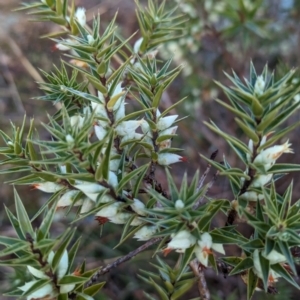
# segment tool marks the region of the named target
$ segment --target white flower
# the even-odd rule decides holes
[[[33,184],[33,188],[36,189],[40,190],[47,193],[54,193],[62,189],[63,187],[63,185],[60,185],[56,183],[52,182],[44,182],[40,183],[37,183]]]
[[[118,180],[117,176],[114,172],[110,171],[109,172],[108,182],[112,187],[117,188],[118,184]]]
[[[60,198],[57,204],[57,207],[64,207],[72,205],[74,200],[78,194],[80,192],[76,190],[69,190]],[[81,200],[79,200],[74,203],[74,206],[77,206],[82,205],[83,201]]]
[[[265,258],[269,260],[271,265],[274,264],[285,262],[286,260],[285,256],[280,253],[277,251],[273,249],[268,255],[265,255],[265,253],[262,253],[262,254]]]
[[[288,141],[282,145],[276,145],[266,149],[260,152],[256,158],[254,160],[254,164],[256,165],[260,165],[264,166],[265,171],[269,170],[274,164],[279,157],[284,153],[293,153],[293,150],[289,147],[292,145],[288,143]]]
[[[107,112],[105,105],[106,104],[91,102],[91,104],[92,108],[95,113],[96,116],[109,120]]]
[[[77,115],[70,117],[70,123],[71,127],[77,127],[79,129],[83,127],[84,123],[84,118],[78,115]]]
[[[116,106],[117,106],[115,114],[115,122],[117,122],[123,118],[125,117],[125,99],[122,97],[120,98],[119,99],[115,105]],[[115,107],[114,108],[115,110]]]
[[[86,13],[86,9],[82,7],[78,7],[75,13],[75,17],[80,25],[83,27],[85,26],[86,22],[86,16],[85,11]]]
[[[102,104],[106,104],[105,98],[103,94],[99,91],[98,92],[98,97],[100,101]]]
[[[98,197],[100,192],[104,191],[106,188],[96,183],[86,183],[84,184],[80,184],[74,185],[74,187],[83,192],[87,197],[95,202],[97,201]]]
[[[115,203],[108,205],[99,210],[96,214],[96,216],[104,217],[108,218],[115,217],[113,216],[117,215],[119,209],[122,204],[121,202],[115,202]]]
[[[29,295],[28,295],[26,299],[29,300],[42,299],[47,296],[50,297],[54,297],[54,290],[52,284],[48,283],[40,288],[41,289],[36,290]],[[32,286],[38,282],[38,280],[33,280],[31,281],[26,283],[22,286],[18,288],[26,293]]]
[[[57,43],[55,46],[55,48],[61,51],[66,51],[70,50],[70,47],[62,44],[63,43]]]
[[[110,222],[114,223],[115,224],[125,224],[132,216],[132,214],[130,213],[124,212],[120,212],[113,216],[108,218]],[[136,226],[138,225],[134,225],[132,224],[130,225]],[[138,224],[139,225],[142,223]]]
[[[122,83],[123,82],[119,82],[115,87],[114,91],[113,92],[114,93],[111,93],[112,91],[110,90],[110,94],[111,94],[110,98],[112,98],[117,95],[122,93],[123,92]],[[118,105],[117,104],[115,108],[114,106],[114,110],[116,110],[120,104],[120,102]]]
[[[98,193],[104,190],[106,188],[96,183],[91,183],[87,182],[85,183],[74,185],[74,187],[80,190],[84,193]]]
[[[183,161],[186,159],[179,155],[170,153],[161,153],[159,154],[158,155],[158,164],[165,166],[175,163]]]
[[[98,139],[99,141],[100,139],[100,141],[104,139],[107,133],[107,130],[105,129],[101,126],[95,125],[94,128],[95,133]]]
[[[142,120],[144,121],[141,124],[141,128],[142,132],[151,138],[152,138],[152,132],[148,122],[146,120]]]
[[[119,168],[120,160],[121,159],[112,159],[111,161],[110,159],[109,166],[109,170],[115,172],[117,172],[118,168]]]
[[[170,115],[172,116],[163,117],[159,118],[157,125],[157,129],[161,131],[166,129],[170,127],[174,122],[178,116],[179,115]]]
[[[59,262],[55,274],[56,272],[56,274],[58,281],[64,277],[64,275],[66,275],[68,269],[69,263],[68,258],[68,254],[67,250],[65,250]],[[60,286],[60,293],[65,293],[69,292],[73,290],[75,286],[75,284],[66,284]],[[49,254],[47,261],[51,265],[55,254],[54,253],[52,250]]]
[[[130,205],[133,210],[139,215],[141,216],[145,216],[148,214],[145,211],[145,207],[144,203],[137,199],[133,199],[133,204]]]
[[[140,47],[143,41],[143,38],[138,39],[135,43],[133,48],[134,52],[134,53],[138,54],[139,53]]]
[[[262,75],[261,75],[259,76],[258,76],[255,83],[254,90],[255,94],[259,96],[263,94],[264,92],[265,85],[265,81]]]
[[[178,210],[181,210],[185,206],[182,200],[181,199],[177,199],[179,200],[176,200],[175,204],[175,208]]]
[[[83,201],[82,208],[81,206],[80,214],[84,214],[90,211],[94,208],[95,204],[96,203],[88,198],[85,198]]]
[[[185,249],[189,248],[195,244],[196,242],[196,238],[187,230],[184,230],[180,231],[176,234],[173,235],[171,240],[168,244],[167,248],[163,250],[165,256],[167,254],[172,250],[175,249],[179,252],[183,252],[186,250]]]
[[[212,254],[212,249],[220,253],[225,254],[225,251],[222,244],[217,244],[212,242],[212,238],[210,234],[206,232],[201,235],[200,241],[199,239],[197,243],[198,244],[195,248],[195,254],[197,258],[201,264],[207,267],[208,263],[208,258],[209,254]]]
[[[262,175],[260,174],[256,176],[251,185],[253,187],[262,187],[271,181],[271,180],[273,176],[273,174]]]
[[[174,135],[176,133],[178,126],[174,126],[172,127],[171,127],[160,132],[159,131],[159,136],[170,135]]]
[[[133,135],[133,134],[138,127],[143,123],[143,119],[141,120],[137,120],[139,121],[134,120],[124,121],[120,123],[119,124],[115,129],[118,135],[123,136],[129,135]]]
[[[152,238],[152,237],[155,233],[157,229],[156,226],[144,226],[136,232],[135,231],[134,238],[137,239],[139,241],[146,241]]]
[[[256,275],[260,278],[263,278],[262,269],[259,257],[259,250],[255,249],[253,253],[253,261],[254,265],[253,270]],[[271,269],[270,269],[268,277],[268,281],[269,283],[273,283],[277,281],[279,277],[281,277],[280,275]]]

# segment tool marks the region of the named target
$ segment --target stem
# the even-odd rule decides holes
[[[203,300],[210,300],[210,293],[208,289],[206,280],[204,275],[203,268],[200,267],[196,259],[194,260],[192,260],[189,264],[195,276],[198,280],[198,289],[200,297]]]
[[[95,273],[90,280],[86,283],[85,287],[87,287],[91,286],[97,282],[100,276],[105,274],[109,272],[110,270],[131,259],[135,256],[149,247],[153,245],[162,240],[161,236],[158,238],[154,238],[146,242],[146,243],[122,257],[121,257],[112,263],[102,268]]]

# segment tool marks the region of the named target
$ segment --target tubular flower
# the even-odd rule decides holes
[[[165,256],[171,251],[175,249],[178,252],[184,252],[185,250],[186,249],[192,247],[196,242],[196,238],[187,230],[182,230],[177,233],[172,235],[172,239],[168,244],[167,248],[163,250],[163,252]]]
[[[265,171],[269,170],[274,164],[279,157],[284,153],[293,153],[293,150],[289,147],[292,145],[288,143],[288,141],[282,145],[276,145],[272,147],[266,149],[260,152],[258,156],[255,158],[253,163],[256,165],[260,165],[264,166]]]
[[[162,131],[172,126],[172,125],[178,116],[179,115],[173,115],[169,116],[160,118],[159,119],[157,123],[157,129],[161,131]]]
[[[187,160],[183,157],[179,155],[170,153],[161,153],[159,154],[158,155],[158,164],[165,166],[175,163],[185,161]]]
[[[137,120],[139,121],[134,120],[124,121],[120,123],[119,124],[115,129],[118,135],[123,136],[130,135],[132,136],[136,129],[143,123],[143,119],[141,120]]]
[[[95,115],[102,118],[107,119],[107,123],[109,120],[108,115],[104,104],[100,103],[98,103],[92,102],[91,104],[92,108],[95,113]]]
[[[265,258],[269,260],[271,265],[274,264],[286,262],[286,260],[285,256],[278,252],[279,251],[273,250],[267,255],[264,254],[266,253],[262,253],[262,254]]]
[[[120,207],[123,204],[120,202],[115,202],[115,203],[108,205],[101,209],[96,213],[96,218],[97,216],[104,217],[108,218],[116,216]]]
[[[260,173],[253,181],[251,185],[253,187],[262,187],[271,181],[271,180],[273,176],[273,174],[261,175]]]
[[[152,238],[152,237],[155,233],[157,229],[156,226],[145,226],[143,227],[137,231],[135,233],[133,237],[139,241],[146,241]]]
[[[41,183],[36,183],[32,185],[33,187],[33,189],[37,189],[47,193],[54,193],[62,189],[63,187],[64,186],[53,182],[43,182]]]
[[[64,207],[72,205],[74,200],[75,200],[76,196],[78,195],[79,191],[75,190],[69,190],[60,198],[57,204],[57,207]],[[75,202],[74,205],[74,206],[78,206],[83,204],[83,202],[80,198],[80,200]]]
[[[84,184],[80,184],[74,185],[74,187],[81,191],[90,199],[95,202],[99,199],[98,198],[99,194],[105,190],[106,188],[98,184],[94,183],[82,183]]]
[[[133,199],[133,204],[130,205],[134,212],[135,211],[138,215],[142,216],[146,216],[148,214],[145,211],[145,207],[144,203],[137,199]]]
[[[256,249],[253,253],[253,265],[254,263],[253,269],[254,273],[260,278],[264,278],[263,277],[262,269],[259,257],[259,250]],[[270,269],[268,277],[268,283],[271,284],[278,281],[278,278],[281,277],[280,275],[271,269]],[[276,255],[277,259],[281,260],[277,254],[271,253],[274,251],[270,251],[272,252],[268,255],[272,254],[271,257]],[[273,260],[273,264],[276,263],[276,260]],[[266,255],[265,257],[267,258]],[[271,264],[271,261],[270,262]]]
[[[82,7],[78,7],[75,13],[75,17],[80,25],[83,27],[86,25],[86,13],[85,15],[86,9]]]
[[[217,244],[212,242],[212,238],[210,234],[206,232],[201,235],[200,241],[199,239],[197,242],[198,245],[195,248],[195,254],[200,263],[206,267],[207,267],[209,254],[212,254],[212,249],[222,254],[225,254],[225,252],[222,244]]]

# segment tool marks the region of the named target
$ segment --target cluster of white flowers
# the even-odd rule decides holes
[[[261,168],[263,168],[266,173],[262,174],[257,171],[254,179],[251,184],[252,187],[262,187],[269,183],[272,180],[273,174],[269,173],[268,175],[267,172],[275,163],[278,158],[284,153],[293,153],[293,151],[290,147],[291,145],[288,140],[284,144],[280,145],[276,145],[265,149],[260,152],[254,159],[253,164]],[[263,199],[263,195],[257,193],[253,191],[248,191],[238,197],[250,201],[255,201]],[[269,134],[266,134],[262,139],[259,146],[262,146],[266,141]],[[253,152],[253,142],[251,139],[248,146],[252,154]],[[247,154],[247,159],[250,164],[252,157],[251,156]],[[244,178],[241,179],[243,184]],[[248,170],[246,170],[245,173],[246,174]]]
[[[71,292],[75,288],[75,284],[59,284],[59,281],[66,275],[68,268],[69,264],[69,260],[67,251],[65,250],[57,267],[55,273],[57,280],[59,291],[57,289],[54,285],[54,283],[48,283],[44,285],[27,296],[27,300],[42,299],[46,297],[53,299],[58,294],[65,294]],[[42,271],[28,265],[28,270],[36,279],[33,280],[18,288],[25,293],[37,283],[41,279],[52,279]],[[49,255],[47,259],[48,264],[51,266],[54,256],[53,250]]]
[[[183,230],[179,232],[171,235],[172,239],[171,240],[163,251],[166,256],[170,251],[175,250],[178,252],[183,253],[187,249],[195,245],[194,253],[196,257],[203,266],[208,266],[208,258],[210,254],[213,254],[212,250],[213,250],[222,254],[226,254],[222,244],[213,243],[211,235],[207,232],[202,234],[198,241],[188,230]]]

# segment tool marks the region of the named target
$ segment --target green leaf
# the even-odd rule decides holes
[[[179,271],[177,277],[178,282],[186,270],[187,265],[191,262],[194,256],[194,250],[196,246],[197,245],[193,245],[193,246],[185,250],[185,251],[182,258],[180,263],[180,267],[178,271]]]
[[[142,166],[136,169],[123,177],[121,181],[119,182],[118,187],[118,192],[122,192],[121,191],[129,181],[133,179],[135,177],[142,173],[142,175],[145,171],[145,169],[148,169],[149,165],[150,164],[145,164],[147,165],[142,165]]]
[[[300,289],[299,285],[295,281],[288,271],[279,263],[277,264],[275,264],[271,265],[271,269],[277,273],[281,276],[287,281],[291,284],[298,289]]]
[[[50,210],[48,211],[46,215],[43,219],[42,223],[37,231],[37,241],[41,240],[47,236],[49,232],[51,226],[56,212],[56,201],[52,206]]]
[[[63,241],[57,250],[53,258],[52,263],[51,265],[54,272],[55,272],[64,253],[64,252],[71,241],[75,233],[76,228],[72,229],[70,229],[70,228],[66,230],[63,236],[59,239],[58,240],[59,243],[61,239]]]
[[[300,171],[300,166],[299,164],[295,164],[279,163],[275,163],[268,171],[268,173],[274,173],[272,174],[281,173],[285,173],[296,172]]]
[[[261,267],[263,277],[262,278],[262,279],[264,286],[265,291],[267,292],[268,288],[268,283],[270,267],[270,261],[263,256],[261,252],[259,252],[259,259]]]
[[[85,289],[84,289],[83,293],[87,295],[92,296],[96,295],[99,291],[100,290],[102,289],[105,284],[105,282],[100,282],[102,283],[98,283],[91,286]]]
[[[22,232],[24,237],[27,237],[28,233],[33,239],[35,236],[35,234],[33,229],[31,223],[24,206],[15,188],[14,191],[14,195],[16,210],[17,214],[17,218],[19,222],[20,228]]]
[[[70,284],[77,284],[88,281],[86,277],[82,277],[73,275],[67,275],[63,277],[58,281],[59,285]]]
[[[114,137],[113,131],[111,130],[107,135],[108,138],[109,136],[109,139],[106,150],[105,151],[104,157],[96,171],[95,176],[96,181],[101,181],[99,180],[105,179],[107,182],[109,175],[109,166],[111,151],[113,145]]]
[[[252,258],[248,257],[247,257],[241,261],[241,262],[236,265],[230,273],[229,276],[235,275],[243,272],[253,267],[253,262]]]
[[[248,271],[247,278],[247,300],[251,300],[252,297],[254,293],[257,286],[258,281],[258,277],[254,274],[253,269],[251,269]]]

